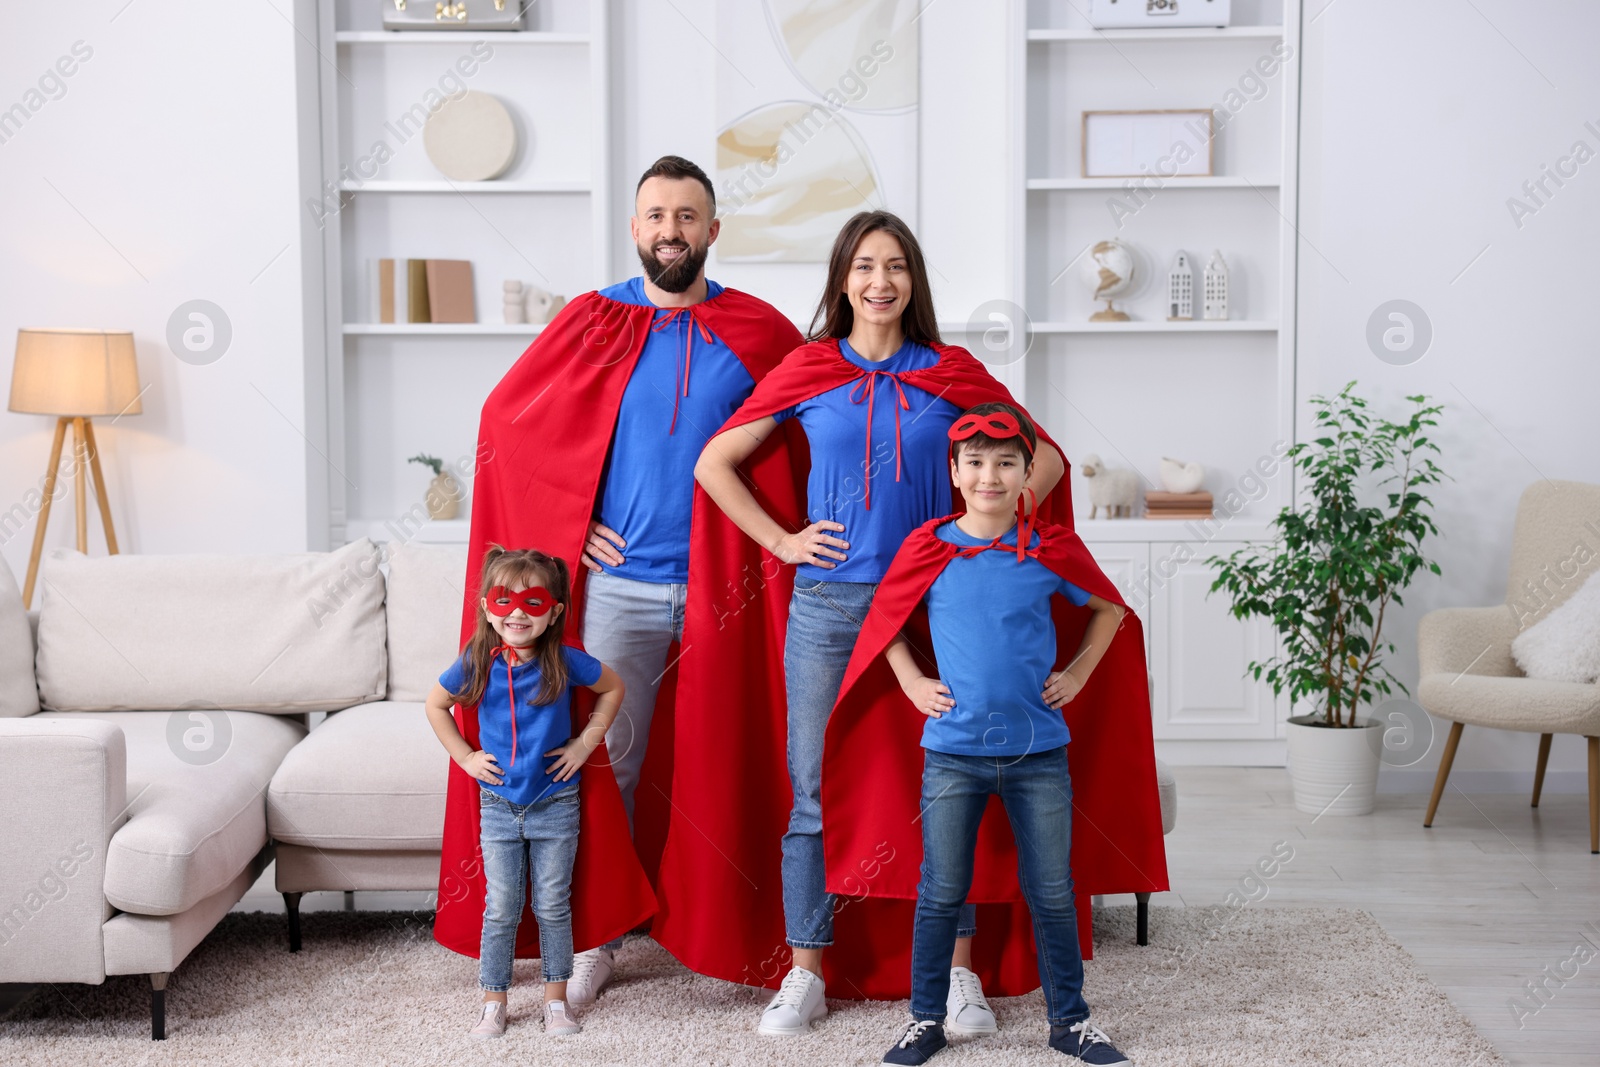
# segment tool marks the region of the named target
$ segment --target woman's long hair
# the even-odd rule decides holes
[[[570,575],[565,561],[536,550],[508,550],[496,544],[490,546],[484,557],[478,589],[480,599],[493,587],[524,588],[542,586],[549,590],[561,610],[534,643],[534,656],[540,667],[541,687],[529,704],[544,705],[557,700],[569,683],[566,661],[561,651],[570,605]],[[453,701],[465,707],[478,704],[481,700],[494,660],[493,651],[501,639],[490,623],[487,611],[480,606],[474,631],[463,653],[464,667],[462,692],[450,694]]]
[[[825,285],[807,337],[809,341],[848,337],[853,329],[854,312],[846,292],[846,279],[861,241],[872,232],[883,231],[897,239],[903,249],[912,283],[910,300],[901,317],[902,331],[909,340],[926,345],[941,343],[925,261],[919,244],[908,226],[895,214],[879,210],[858,213],[848,220],[837,236],[830,255]]]

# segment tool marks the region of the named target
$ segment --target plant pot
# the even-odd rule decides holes
[[[449,472],[442,472],[434,477],[430,482],[425,501],[430,519],[438,520],[449,520],[457,517],[463,490]]]
[[[1288,721],[1288,768],[1296,810],[1316,815],[1358,815],[1370,813],[1374,806],[1380,751],[1372,731],[1381,729],[1383,724],[1374,720],[1358,720],[1357,726],[1343,728],[1324,726],[1320,715],[1292,716]]]

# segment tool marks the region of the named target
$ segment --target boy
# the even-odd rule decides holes
[[[952,547],[924,596],[939,679],[924,676],[904,635],[894,638],[885,654],[905,694],[926,718],[923,730],[922,828],[923,856],[913,932],[911,1018],[883,1062],[921,1065],[946,1046],[944,1022],[958,909],[971,889],[979,827],[991,793],[1001,798],[1016,841],[1022,892],[1031,914],[1054,1048],[1088,1065],[1129,1063],[1100,1030],[1089,1024],[1070,864],[1072,796],[1066,749],[1070,734],[1060,709],[1081,691],[1115,637],[1126,609],[1067,580],[1065,572],[1115,595],[1073,533],[1055,525],[1035,530],[1021,499],[1037,438],[1026,416],[1011,405],[991,403],[968,410],[951,427],[951,475],[966,502],[966,514],[926,525],[909,539],[901,553],[927,551],[915,543],[930,536]],[[1080,645],[1063,670],[1051,671],[1059,650],[1050,605],[1055,595],[1092,612]]]

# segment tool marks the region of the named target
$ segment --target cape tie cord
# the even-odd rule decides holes
[[[709,344],[713,341],[713,336],[707,327],[696,316],[693,307],[677,307],[669,310],[652,324],[652,332],[660,332],[683,315],[689,325],[685,333],[685,351],[682,365],[678,369],[678,380],[674,395],[674,409],[668,435],[674,434],[680,399],[689,395],[689,381],[692,343],[695,331],[698,330],[704,343]]]
[[[865,488],[864,507],[870,511],[871,452],[873,411],[875,404],[875,383],[880,376],[889,379],[898,394],[892,404],[895,418],[895,451],[896,463],[895,480],[899,483],[901,476],[901,410],[909,410],[909,403],[906,398],[900,374],[896,372],[863,370],[854,380],[855,384],[848,395],[851,402],[857,404],[866,403],[866,438],[863,477]]]
[[[514,766],[517,752],[517,742],[516,703],[512,670],[512,660],[521,660],[521,654],[519,650],[512,646],[504,644],[494,646],[491,652],[491,657],[498,657],[502,651],[507,652],[506,661],[508,688],[510,695],[510,712],[512,739],[512,748],[508,768]]]
[[[1020,493],[1017,502],[1018,519],[1016,548],[1018,563],[1024,562],[1026,558],[1038,558],[1039,548],[1027,548],[1034,534],[1034,514],[1037,504],[1036,496],[1032,488],[1024,488],[1028,501],[1026,508]],[[992,549],[1010,552],[1011,547],[1002,543],[1003,534],[985,545],[971,546],[957,551],[957,557],[970,558]]]

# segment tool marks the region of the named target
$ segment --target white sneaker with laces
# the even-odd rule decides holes
[[[558,1000],[545,1003],[543,1011],[545,1032],[547,1036],[563,1036],[575,1034],[581,1031],[581,1026],[572,1016],[565,1002]]]
[[[979,976],[969,969],[962,967],[951,967],[950,984],[947,996],[947,1012],[945,1027],[949,1033],[960,1036],[973,1036],[997,1033],[996,1018],[984,995]]]
[[[758,1029],[761,1034],[776,1036],[798,1036],[807,1032],[812,1024],[826,1015],[827,1011],[824,992],[824,980],[819,976],[796,965],[786,976],[779,990],[764,1012]]]
[[[479,1021],[469,1033],[470,1037],[481,1040],[500,1038],[505,1034],[507,1018],[507,1006],[505,1002],[497,1001],[484,1001]]]
[[[573,1005],[585,1005],[593,1002],[612,976],[614,969],[614,950],[607,948],[600,948],[583,951],[574,956],[573,973],[567,985],[567,1002]]]

